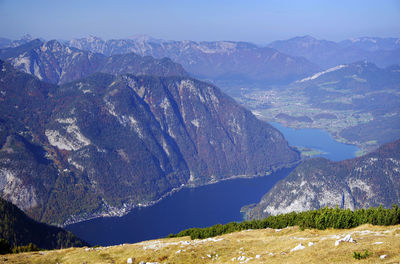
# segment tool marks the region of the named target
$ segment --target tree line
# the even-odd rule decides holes
[[[171,234],[167,237],[178,237],[189,236],[193,239],[202,239],[243,230],[252,229],[261,229],[270,228],[279,229],[291,226],[298,226],[302,229],[318,229],[322,230],[327,228],[346,229],[356,227],[364,224],[381,225],[395,225],[400,224],[400,209],[397,204],[393,204],[392,208],[385,209],[382,206],[365,209],[358,209],[353,211],[349,209],[331,208],[327,207],[303,212],[294,212],[272,216],[259,220],[246,221],[240,222],[232,222],[224,225],[220,224],[205,228],[191,228],[180,232],[176,234]]]

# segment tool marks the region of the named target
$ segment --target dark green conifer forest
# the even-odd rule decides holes
[[[58,227],[52,226],[42,223],[40,223],[30,218],[23,212],[13,204],[0,198],[0,254],[9,253],[14,252],[14,253],[39,250],[39,248],[46,249],[51,249],[71,247],[79,247],[89,245],[70,232]]]
[[[323,230],[328,228],[345,229],[356,227],[364,224],[381,225],[395,225],[400,224],[400,209],[398,205],[393,204],[392,208],[386,209],[381,206],[377,207],[373,207],[366,209],[360,209],[353,211],[349,209],[329,208],[323,208],[316,210],[312,210],[298,213],[294,212],[274,216],[270,216],[261,220],[256,220],[239,222],[233,222],[223,225],[219,224],[205,228],[193,228],[181,231],[177,234],[170,234],[169,237],[178,237],[189,236],[193,239],[202,239],[243,230],[252,229],[257,229],[272,228],[279,229],[291,226],[298,226],[302,229],[318,229]]]

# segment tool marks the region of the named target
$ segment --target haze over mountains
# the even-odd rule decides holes
[[[103,57],[92,54],[93,58],[81,58],[89,56],[86,52],[100,53],[108,57],[121,54],[134,53],[141,56],[151,56],[159,59],[167,57],[180,64],[194,77],[215,81],[222,85],[226,82],[234,83],[286,84],[325,69],[342,64],[346,64],[364,60],[374,63],[380,67],[384,67],[400,63],[400,40],[396,38],[380,38],[366,37],[336,42],[316,39],[310,36],[298,37],[286,40],[274,41],[266,47],[262,47],[246,42],[221,41],[209,42],[181,41],[171,41],[156,39],[146,36],[136,36],[131,38],[106,40],[92,36],[68,41],[44,43],[34,40],[37,44],[29,43],[33,38],[29,35],[18,41],[3,39],[3,48],[9,47],[0,54],[1,59],[15,60],[13,64],[19,65],[24,64],[20,68],[27,67],[23,62],[36,60],[37,65],[36,75],[42,74],[44,66],[38,64],[49,63],[45,53],[47,45],[51,46],[57,43],[63,47],[64,53],[59,59],[66,60],[66,46],[70,48],[69,54],[78,52],[83,53],[67,63],[76,63],[83,64],[86,72],[90,73],[98,71],[106,72],[116,65],[109,62]],[[59,74],[64,70],[68,72],[68,66],[62,61],[58,61]],[[64,73],[62,82],[69,81],[68,73]],[[99,64],[108,64],[108,66],[97,66],[99,60],[104,60]],[[21,45],[18,50],[14,49],[22,44],[27,44],[24,49]],[[53,76],[50,80],[54,82],[57,78]],[[37,49],[43,44],[42,50]],[[34,73],[33,67],[29,72]],[[37,48],[34,52],[29,50]],[[128,62],[126,58],[124,64]],[[96,70],[92,64],[96,65]]]
[[[171,192],[184,186],[196,186],[238,176],[252,177],[266,174],[278,168],[294,165],[299,159],[299,153],[290,147],[279,131],[261,121],[213,85],[188,77],[193,76],[216,82],[220,81],[257,83],[265,85],[278,84],[278,100],[287,92],[284,103],[276,106],[280,113],[274,112],[269,102],[262,102],[274,116],[295,117],[302,112],[295,110],[295,114],[283,112],[288,99],[295,100],[295,106],[304,103],[313,108],[306,120],[320,124],[324,120],[345,120],[343,116],[351,118],[337,133],[349,140],[382,144],[397,138],[399,129],[399,66],[377,67],[374,63],[382,66],[399,62],[399,39],[364,38],[337,43],[306,37],[274,42],[267,47],[260,47],[250,43],[229,41],[207,42],[157,40],[146,37],[105,41],[95,37],[64,41],[32,39],[28,37],[19,41],[2,40],[0,83],[0,144],[0,194],[36,219],[49,223],[66,224],[94,217],[124,215],[134,206],[149,205]]]
[[[35,39],[35,38],[28,34],[25,35],[20,38],[22,39],[13,40],[6,38],[0,37],[0,46],[1,50],[3,48],[16,47],[29,42]]]
[[[366,60],[374,63],[381,67],[386,67],[391,65],[400,63],[400,38],[386,38],[366,37],[350,39],[339,42],[336,42],[324,40],[319,40],[310,36],[304,36],[302,37],[297,37],[286,40],[281,40],[272,42],[267,46],[289,55],[303,57],[325,69],[336,66],[340,64],[346,64]]]
[[[157,60],[150,56],[142,57],[133,53],[118,55],[107,57],[101,54],[84,51],[69,47],[55,40],[44,42],[36,39],[17,47],[3,49],[0,53],[0,59],[6,59],[16,68],[33,75],[44,81],[56,84],[60,84],[72,81],[87,76],[96,72],[104,72],[113,74],[126,73],[132,73],[136,75],[182,76],[187,76],[187,74],[181,65],[174,63],[168,58]]]
[[[356,61],[367,60],[376,64],[380,67],[384,67],[400,63],[400,38],[383,38],[367,37],[357,38],[336,42],[325,40],[319,40],[310,36],[298,37],[286,40],[275,41],[264,47],[257,46],[251,43],[226,41],[210,42],[178,41],[166,41],[143,36],[138,38],[113,40],[104,41],[100,38],[92,37],[70,40],[69,45],[73,47],[109,55],[134,52],[143,56],[150,55],[157,58],[168,57],[183,65],[187,71],[201,77],[218,78],[217,74],[240,74],[242,70],[234,71],[230,68],[239,63],[250,67],[247,74],[255,80],[262,80],[270,82],[278,79],[272,75],[260,74],[260,66],[265,65],[265,70],[280,72],[279,79],[282,83],[282,77],[286,77],[283,82],[287,82],[296,77],[291,71],[297,72],[297,77],[308,72],[331,67],[345,63],[351,63]],[[210,66],[216,73],[202,72],[206,70],[204,66]],[[300,60],[296,57],[306,58],[309,62]],[[318,67],[310,67],[309,61]],[[211,65],[214,63],[221,64],[216,66]],[[300,66],[301,69],[293,69]],[[288,57],[285,54],[295,57]],[[233,66],[228,64],[233,62]],[[224,63],[225,59],[229,62]]]
[[[229,79],[252,81],[262,81],[270,83],[276,83],[292,81],[312,72],[318,70],[317,66],[302,58],[292,57],[281,53],[274,49],[259,47],[253,44],[245,42],[222,41],[210,42],[178,41],[174,41],[154,40],[150,38],[110,40],[106,41],[93,37],[70,40],[69,45],[75,47],[85,50],[102,53],[107,55],[120,54],[130,52],[134,52],[143,56],[149,55],[158,58],[169,57],[174,61],[179,63],[190,73],[195,77],[216,80],[231,80]]]
[[[167,57],[180,64],[194,77],[200,77],[204,79],[219,80],[241,79],[245,81],[265,81],[271,83],[292,81],[305,76],[319,69],[318,67],[302,58],[291,57],[269,48],[260,48],[253,44],[241,42],[226,42],[156,41],[149,39],[132,40],[134,39],[104,41],[95,37],[85,39],[73,40],[68,43],[62,44],[55,40],[43,43],[37,39],[18,47],[10,47],[2,50],[0,58],[9,60],[14,66],[29,73],[35,74],[38,78],[55,83],[63,83],[94,72],[106,72],[113,73],[123,70],[124,65],[131,65],[134,59],[138,60],[137,55],[144,56],[144,59],[150,60],[150,56],[168,61]],[[82,73],[71,77],[71,71]],[[53,53],[57,51],[56,57],[51,57],[49,50]],[[169,74],[182,75],[178,71]],[[142,73],[146,73],[146,69],[142,69]],[[124,64],[119,67],[118,62]]]

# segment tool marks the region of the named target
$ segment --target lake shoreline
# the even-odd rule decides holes
[[[147,202],[147,203],[129,204],[125,204],[122,208],[118,209],[107,205],[106,207],[113,209],[108,212],[103,212],[95,213],[90,216],[84,217],[77,217],[73,216],[58,227],[67,228],[69,226],[83,222],[88,221],[99,218],[123,217],[131,213],[134,209],[145,208],[153,206],[160,202],[166,198],[184,189],[193,189],[209,185],[216,184],[223,182],[240,179],[252,179],[256,178],[265,177],[275,173],[281,170],[288,169],[293,169],[301,163],[302,159],[299,160],[299,161],[282,166],[278,167],[272,167],[271,170],[262,175],[261,174],[255,175],[236,175],[228,177],[197,184],[189,182],[178,187],[176,187],[161,196],[159,199]]]
[[[220,179],[216,179],[205,182],[199,182],[193,181],[177,187],[166,193],[156,200],[131,206],[110,215],[99,214],[94,217],[75,219],[81,221],[69,222],[66,228],[90,243],[104,245],[119,244],[158,238],[187,228],[210,226],[234,221],[239,222],[244,220],[241,210],[243,206],[259,202],[263,195],[276,185],[279,181],[287,177],[292,170],[305,159],[301,159],[294,163],[272,168],[261,175],[236,175]],[[336,141],[326,132],[320,129],[297,130],[294,132],[289,128],[275,127],[283,134],[290,146],[303,146],[320,149],[323,153],[335,152],[333,158],[337,161],[355,157],[355,146],[340,143]],[[293,136],[298,138],[297,144],[293,144]],[[302,137],[302,132],[306,133],[306,137]],[[305,142],[311,139],[311,144]],[[335,160],[325,156],[331,160]]]
[[[239,222],[244,220],[240,208],[249,203],[254,203],[259,201],[264,193],[274,186],[277,182],[285,178],[296,166],[288,168],[283,168],[269,174],[252,177],[235,176],[216,182],[208,182],[200,186],[185,186],[171,192],[159,201],[155,202],[150,206],[135,207],[127,214],[121,217],[99,217],[66,226],[67,229],[91,244],[96,245],[113,245],[158,238],[185,229],[193,227],[203,227],[219,223],[223,224],[234,221]]]
[[[329,131],[322,128],[306,127],[301,127],[291,126],[286,123],[271,122],[267,122],[281,132],[290,145],[298,149],[307,148],[320,153],[316,153],[311,157],[324,157],[333,161],[339,161],[356,157],[363,151],[358,145],[338,140],[336,136]]]

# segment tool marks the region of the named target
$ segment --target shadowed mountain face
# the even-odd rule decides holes
[[[249,176],[262,175],[274,169],[292,164],[298,160],[298,153],[291,149],[281,134],[271,126],[257,119],[214,86],[186,77],[168,77],[98,74],[61,86],[51,85],[14,69],[7,63],[1,62],[0,104],[0,144],[0,192],[2,196],[27,212],[36,219],[51,223],[69,223],[97,216],[123,215],[138,204],[150,204],[175,188],[185,185],[198,185],[236,176]]]
[[[387,208],[400,202],[400,139],[391,143],[386,144],[375,151],[362,157],[338,162],[332,162],[323,158],[311,159],[304,162],[288,175],[289,176],[280,182],[263,197],[259,203],[251,207],[246,208],[246,218],[252,219],[294,211],[303,211],[325,207],[335,207],[355,209],[382,205]]]
[[[142,56],[148,55],[157,58],[167,57],[180,64],[191,74],[196,77],[220,81],[227,80],[237,80],[254,82],[261,81],[264,83],[287,83],[317,71],[319,68],[305,59],[286,55],[274,49],[268,48],[262,48],[250,43],[244,42],[221,41],[211,42],[177,41],[172,41],[156,40],[147,38],[125,39],[110,40],[106,41],[95,37],[87,37],[89,38],[74,39],[69,42],[69,46],[100,53],[107,55],[122,54],[133,52]]]
[[[131,73],[137,75],[178,76],[187,76],[187,74],[181,65],[177,64],[166,58],[158,60],[148,56],[142,57],[133,53],[112,56],[108,57],[101,54],[84,51],[69,47],[55,40],[44,42],[37,39],[19,46],[0,50],[0,59],[6,60],[11,63],[14,67],[20,70],[33,75],[44,81],[56,84],[62,84],[85,77],[96,72],[101,72],[113,74],[118,74]]]
[[[43,249],[50,249],[72,247],[79,247],[85,246],[89,245],[72,234],[72,233],[58,227],[52,226],[37,222],[29,217],[13,204],[1,198],[0,199],[0,238],[7,240],[12,246],[28,245],[29,243],[33,243]]]
[[[301,37],[297,37],[286,40],[280,40],[272,42],[268,46],[286,54],[303,57],[323,68],[327,68],[342,64],[352,63],[353,62],[363,60],[367,60],[376,64],[381,67],[386,67],[391,65],[400,63],[400,40],[395,38],[370,38],[366,37],[362,38],[345,40],[340,42],[336,42],[316,39],[310,36],[305,36]]]

